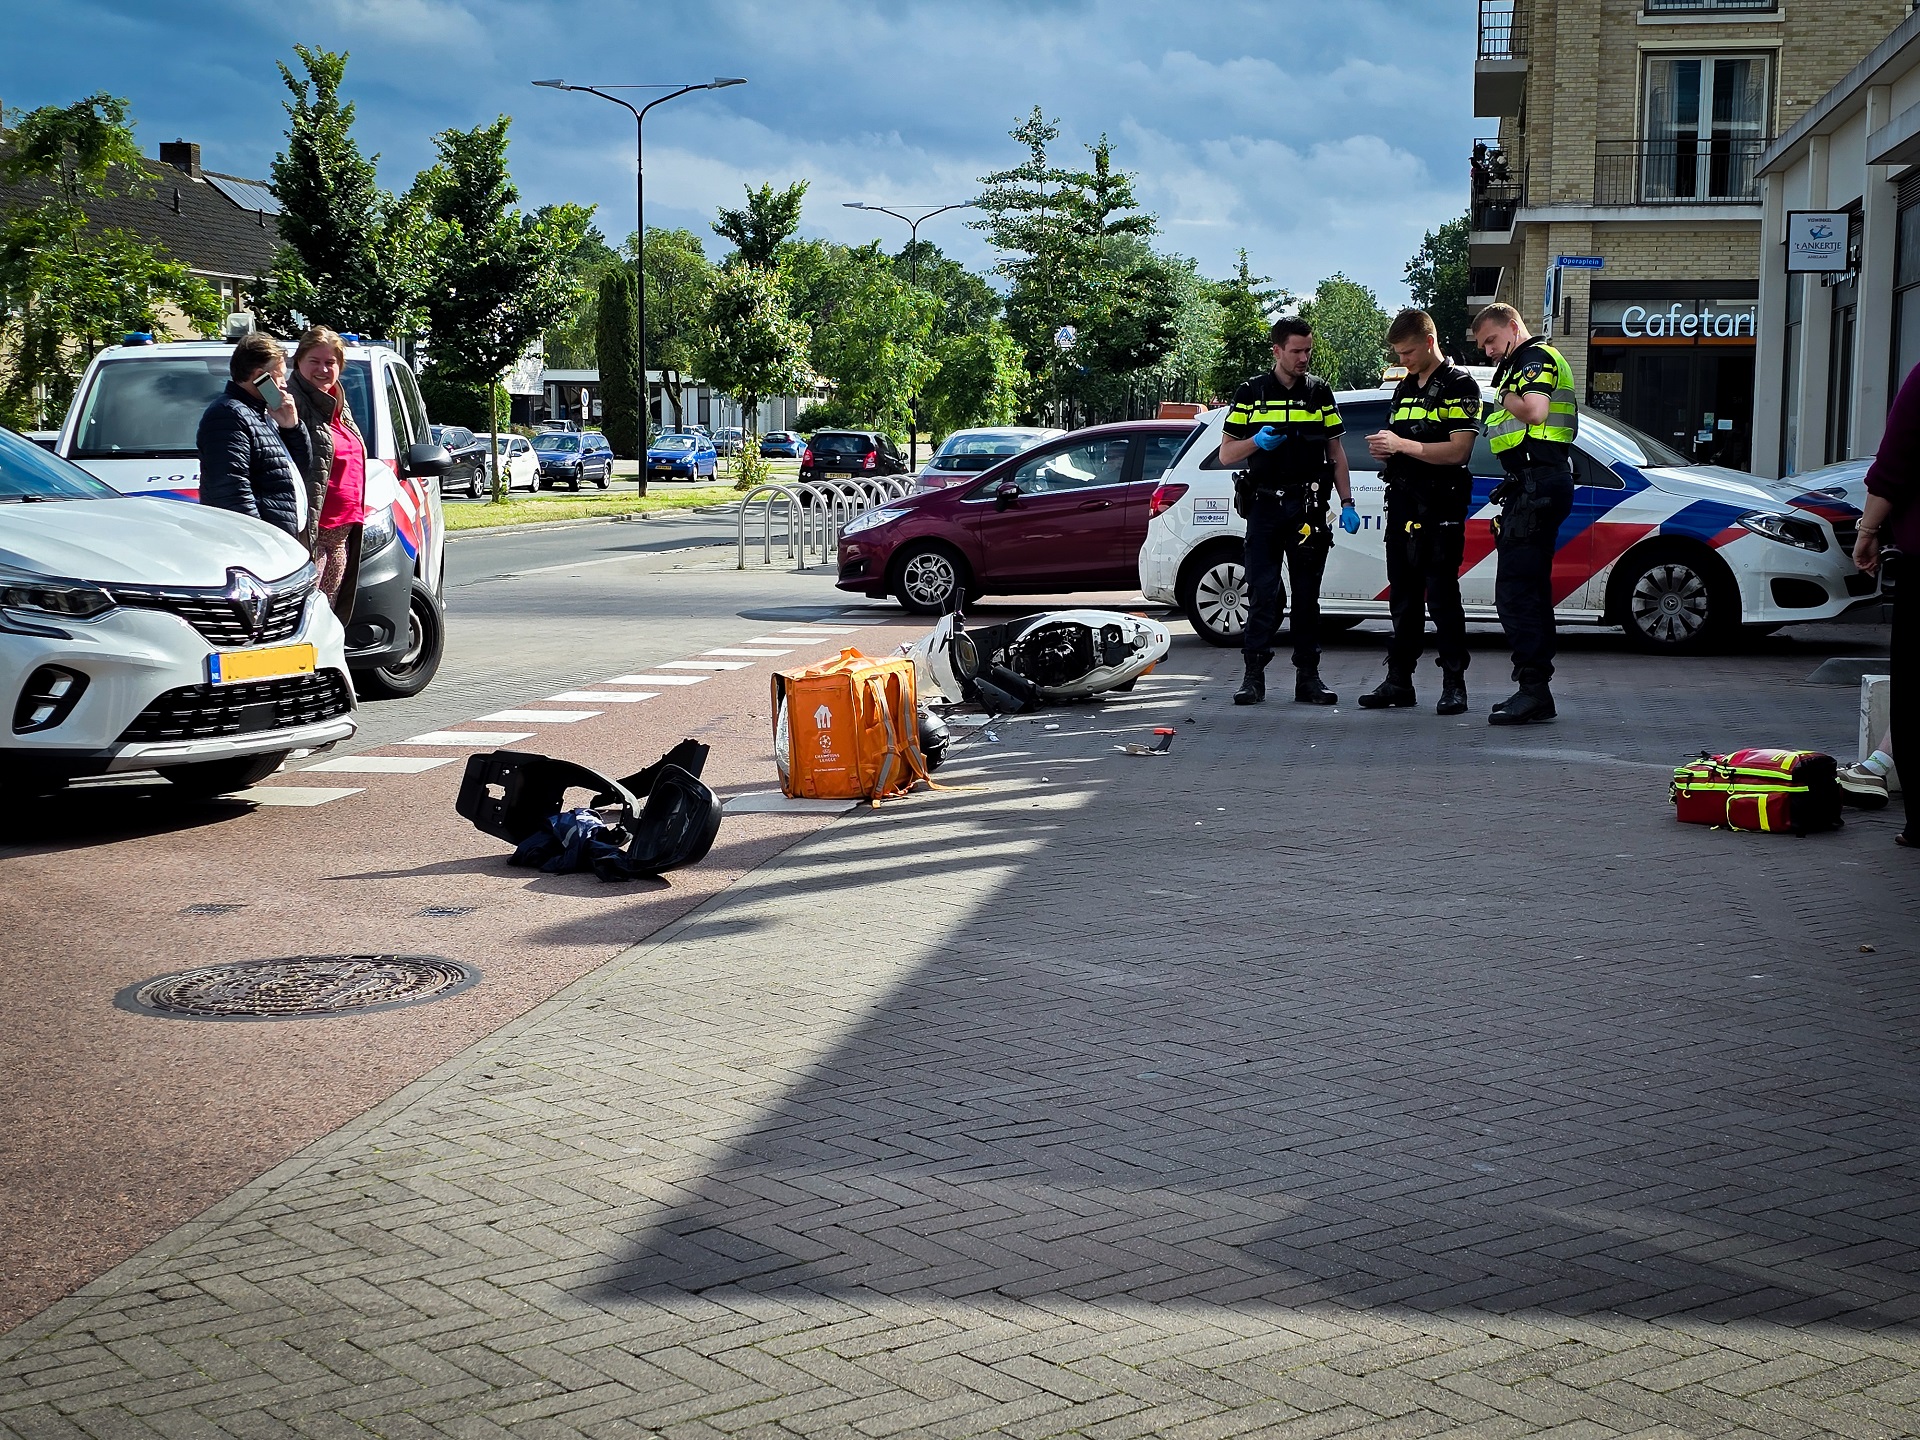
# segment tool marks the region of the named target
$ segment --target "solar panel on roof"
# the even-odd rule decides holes
[[[269,189],[260,184],[207,174],[203,177],[224,195],[245,210],[278,215],[282,212],[282,205]]]

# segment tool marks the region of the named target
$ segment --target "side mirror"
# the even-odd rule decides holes
[[[411,445],[406,454],[402,470],[406,476],[438,476],[453,468],[454,462],[449,450],[442,445],[428,442]]]
[[[1018,485],[1012,481],[1001,482],[996,491],[995,501],[997,510],[1004,511],[1017,505],[1020,497]]]

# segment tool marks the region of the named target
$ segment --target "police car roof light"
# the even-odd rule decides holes
[[[154,344],[154,336],[148,332],[128,332],[123,336],[122,345],[127,347],[149,345]]]

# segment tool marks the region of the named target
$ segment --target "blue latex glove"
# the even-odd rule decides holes
[[[1264,427],[1252,437],[1254,445],[1264,451],[1272,452],[1284,444],[1287,437],[1270,425]]]
[[[1339,522],[1343,530],[1350,535],[1357,534],[1361,527],[1361,521],[1353,502],[1345,502],[1342,507]]]

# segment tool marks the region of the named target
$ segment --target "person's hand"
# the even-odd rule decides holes
[[[1273,426],[1269,425],[1264,427],[1252,437],[1254,445],[1263,451],[1272,452],[1285,443],[1286,437]]]
[[[1350,500],[1343,502],[1339,522],[1343,530],[1350,535],[1357,534],[1361,528],[1361,521],[1354,503]]]
[[[1383,430],[1367,436],[1367,443],[1370,454],[1377,459],[1385,459],[1403,450],[1406,444],[1402,437],[1388,430]]]
[[[1858,534],[1852,554],[1853,562],[1859,570],[1869,574],[1877,573],[1880,563],[1880,545],[1878,531],[1862,528]]]

